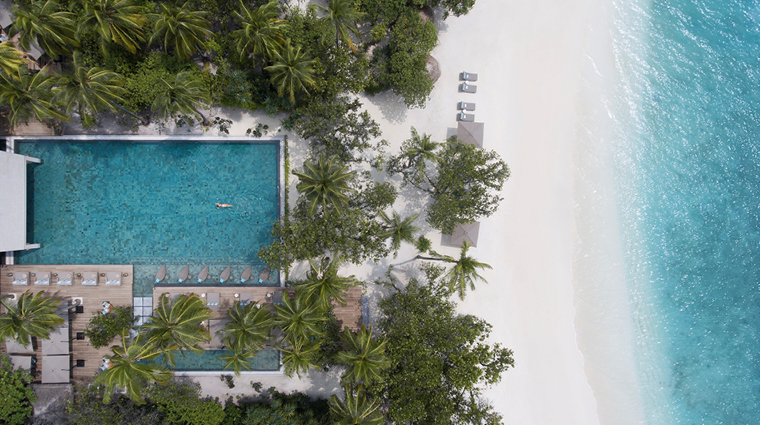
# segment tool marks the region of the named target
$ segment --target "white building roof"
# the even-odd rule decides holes
[[[0,150],[0,252],[24,250],[26,246],[26,234],[27,224],[26,220],[27,210],[27,180],[26,175],[27,165],[26,156]]]

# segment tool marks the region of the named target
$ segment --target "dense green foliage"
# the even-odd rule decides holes
[[[472,290],[475,290],[475,280],[486,280],[477,273],[478,269],[491,269],[492,267],[488,264],[479,262],[467,254],[468,250],[472,245],[464,241],[458,259],[447,255],[440,254],[434,251],[429,252],[434,257],[423,257],[418,255],[417,258],[421,259],[442,261],[453,264],[453,266],[442,279],[442,283],[446,285],[449,291],[457,293],[463,300],[468,287]]]
[[[117,306],[112,308],[111,312],[104,315],[97,312],[86,326],[84,332],[91,346],[97,349],[107,346],[116,336],[128,333],[134,324],[136,319],[133,316],[132,308],[128,306]]]
[[[492,326],[475,316],[457,314],[455,304],[447,300],[452,293],[438,281],[443,270],[429,266],[426,270],[426,286],[414,279],[402,290],[380,302],[381,316],[378,325],[387,342],[387,351],[390,364],[381,392],[390,404],[388,418],[396,423],[443,424],[479,424],[497,417],[480,397],[482,387],[498,383],[503,372],[514,365],[512,351],[497,344],[489,345],[487,342]]]
[[[23,425],[32,414],[33,409],[31,403],[37,399],[30,385],[31,377],[25,370],[13,370],[13,366],[7,357],[0,355],[0,390],[0,423],[11,425]]]
[[[219,425],[224,421],[225,415],[224,410],[217,400],[201,397],[200,385],[191,381],[169,381],[168,384],[159,386],[155,385],[149,387],[146,393],[146,397],[149,401],[162,415],[165,423],[183,425]]]
[[[440,145],[429,142],[429,136],[425,135],[421,137],[414,130],[412,139],[405,141],[400,154],[391,158],[388,164],[388,171],[392,174],[401,174],[405,185],[411,185],[429,194],[433,199],[433,204],[428,207],[426,219],[431,226],[450,235],[457,224],[467,224],[495,213],[502,198],[498,194],[504,183],[510,176],[510,169],[496,152],[478,148],[474,145],[462,143],[453,135],[447,142]]]
[[[57,315],[56,311],[61,302],[60,298],[52,297],[47,297],[44,290],[34,294],[30,291],[26,291],[16,300],[11,300],[3,297],[0,301],[6,312],[0,316],[0,341],[13,340],[26,347],[30,346],[32,337],[48,339],[51,332],[58,326],[64,323],[64,319]]]
[[[180,295],[173,300],[165,293],[159,298],[159,303],[154,309],[154,313],[147,323],[143,325],[141,331],[147,345],[152,347],[154,351],[163,356],[163,360],[167,365],[175,366],[174,357],[176,351],[183,350],[189,350],[199,354],[202,350],[198,345],[211,339],[207,329],[203,326],[203,322],[211,317],[211,311],[203,300],[197,295]]]
[[[270,388],[265,399],[259,402],[234,404],[229,399],[225,408],[226,418],[222,425],[253,425],[266,424],[289,425],[326,425],[334,423],[330,420],[329,406],[326,400],[320,400],[312,401],[303,393],[282,394]]]

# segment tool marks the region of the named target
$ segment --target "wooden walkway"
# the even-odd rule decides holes
[[[101,365],[101,360],[104,355],[110,354],[110,346],[97,350],[91,347],[88,340],[76,340],[76,334],[83,331],[86,325],[93,316],[101,313],[103,301],[108,301],[115,306],[132,306],[133,267],[129,265],[6,265],[0,267],[0,295],[20,294],[28,290],[35,292],[44,291],[49,294],[62,298],[64,303],[69,303],[76,297],[82,297],[83,313],[76,314],[73,306],[69,313],[71,348],[71,375],[73,380],[81,382],[93,378]],[[13,286],[12,272],[51,272],[50,286],[34,285],[31,280],[28,286]],[[76,273],[93,272],[98,273],[98,286],[81,286],[81,279]],[[106,278],[100,273],[119,272],[123,275],[121,286],[105,286]],[[73,272],[74,276],[71,286],[58,286],[56,273]],[[40,343],[35,348],[35,355],[38,362],[43,361]],[[84,367],[75,367],[78,360],[84,360]],[[6,354],[6,348],[3,342],[0,351]]]

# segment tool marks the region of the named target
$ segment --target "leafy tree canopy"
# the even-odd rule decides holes
[[[132,327],[136,320],[133,316],[132,308],[128,306],[118,306],[113,308],[111,312],[105,315],[98,313],[89,321],[84,330],[85,335],[88,339],[93,348],[98,349],[109,345],[114,338],[118,335],[126,334]]]
[[[390,405],[388,418],[396,423],[445,424],[479,424],[495,415],[480,398],[483,387],[498,384],[502,373],[514,365],[512,351],[497,344],[489,345],[487,341],[491,331],[491,325],[475,316],[457,314],[455,304],[447,299],[452,293],[438,281],[444,269],[435,267],[425,267],[427,286],[413,278],[404,289],[380,302],[381,317],[378,324],[387,342],[387,353],[390,365],[382,392]],[[397,286],[389,273],[390,285]]]
[[[185,380],[181,381],[169,381],[167,385],[149,387],[146,393],[147,400],[163,415],[164,423],[186,425],[218,425],[224,421],[225,415],[223,408],[218,402],[210,398],[202,398],[200,385],[192,381]]]
[[[0,423],[11,425],[23,425],[32,414],[33,409],[31,403],[35,401],[36,397],[32,389],[29,384],[32,380],[30,375],[24,370],[14,370],[12,365],[9,359],[3,355],[0,355],[0,388],[3,388],[0,392]]]
[[[422,161],[410,160],[410,150],[415,149],[413,145],[405,142],[400,155],[390,159],[388,170],[391,174],[402,173],[403,185],[409,184],[429,194],[433,199],[433,203],[427,210],[427,220],[430,225],[448,234],[452,233],[456,225],[474,222],[479,218],[489,216],[496,211],[502,198],[497,194],[502,188],[503,184],[510,176],[510,169],[495,151],[490,151],[478,148],[473,145],[463,143],[453,136],[435,152],[434,161]]]

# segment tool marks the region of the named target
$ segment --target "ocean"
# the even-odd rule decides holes
[[[619,238],[621,246],[622,283],[626,288],[635,383],[645,424],[760,424],[760,1],[706,0],[613,0],[611,39],[614,62],[614,83],[604,106],[611,126],[604,141],[609,155]]]

